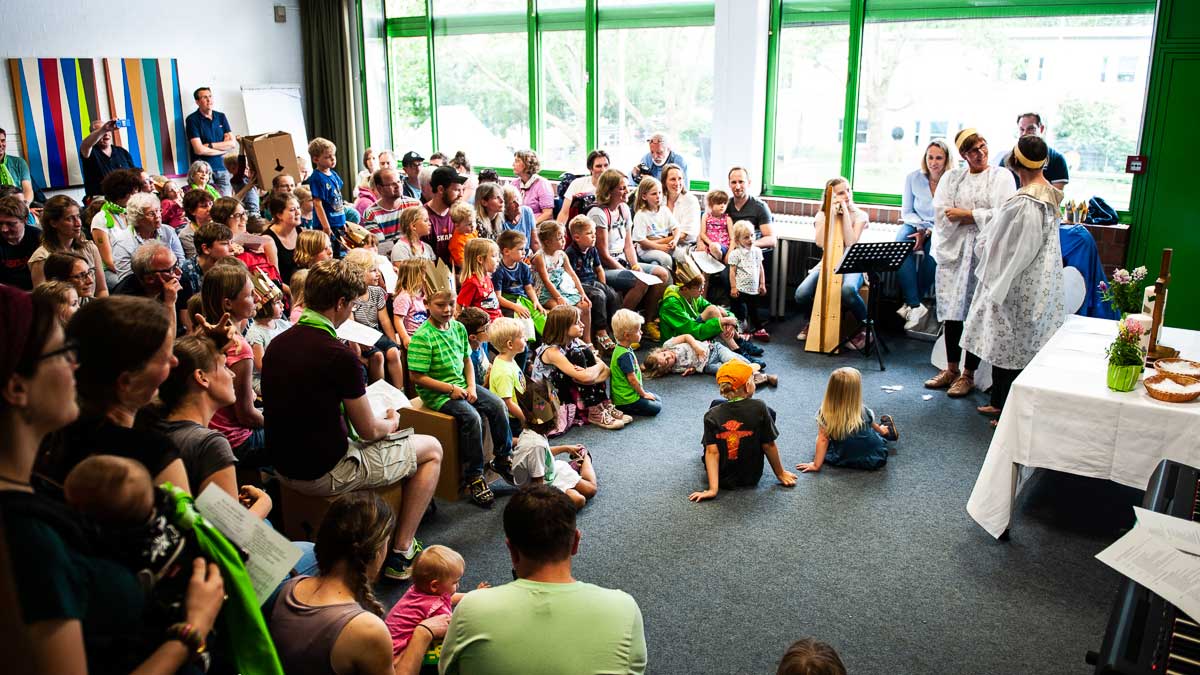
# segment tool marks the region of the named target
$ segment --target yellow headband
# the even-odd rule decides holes
[[[963,148],[963,143],[966,139],[979,134],[975,128],[966,128],[959,131],[955,138],[956,147],[961,153]]]
[[[1047,162],[1048,158],[1045,158],[1039,161],[1034,161],[1030,160],[1023,155],[1019,148],[1019,145],[1015,145],[1013,149],[1013,155],[1022,166],[1029,169],[1034,170],[1043,168]]]

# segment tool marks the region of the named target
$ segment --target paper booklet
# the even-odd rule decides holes
[[[725,264],[707,252],[697,249],[692,251],[691,256],[693,260],[702,272],[706,274],[715,274],[725,269]]]
[[[198,512],[236,546],[248,555],[245,566],[260,605],[264,603],[291,571],[301,556],[301,551],[286,538],[241,505],[239,501],[211,482],[195,501]]]
[[[1200,551],[1200,524],[1134,507],[1139,520],[1133,529],[1097,555],[1097,559],[1176,606],[1195,620],[1200,617],[1200,558],[1188,551]]]
[[[346,340],[370,347],[373,347],[379,339],[383,336],[382,332],[369,327],[350,319],[341,324],[337,330],[337,338]]]
[[[410,402],[403,392],[392,385],[385,379],[380,379],[370,385],[366,389],[366,393],[373,415],[378,418],[384,418],[388,409],[400,410],[411,406]]]
[[[660,279],[654,275],[645,272],[630,270],[635,277],[649,286],[656,285],[662,283]]]
[[[398,274],[392,263],[382,256],[377,256],[377,266],[383,278],[385,286],[385,290],[390,294],[395,290],[398,279]]]

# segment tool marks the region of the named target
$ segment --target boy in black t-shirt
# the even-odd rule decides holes
[[[708,481],[708,489],[691,493],[688,500],[696,502],[715,497],[720,488],[755,486],[761,478],[765,456],[780,483],[786,487],[795,486],[797,476],[783,468],[775,440],[779,434],[775,422],[775,413],[764,402],[752,398],[755,388],[753,379],[754,371],[748,363],[736,360],[725,363],[717,372],[716,381],[726,402],[715,405],[707,411],[704,417],[704,460]]]

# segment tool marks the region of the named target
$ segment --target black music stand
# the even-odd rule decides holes
[[[882,351],[890,351],[877,333],[876,326],[879,299],[882,289],[878,281],[879,274],[898,270],[913,249],[913,243],[909,241],[892,241],[886,242],[857,243],[847,249],[836,271],[837,274],[858,273],[865,273],[871,285],[868,307],[868,317],[860,324],[866,329],[867,341],[862,349],[856,349],[865,357],[869,357],[873,348],[877,357],[881,370],[886,370],[882,356]],[[839,348],[850,346],[853,337],[840,344]]]

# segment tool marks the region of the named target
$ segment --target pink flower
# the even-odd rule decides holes
[[[1127,317],[1122,325],[1123,330],[1127,331],[1132,337],[1139,337],[1143,334],[1144,329],[1141,323],[1132,317]]]
[[[1147,269],[1145,266],[1141,266],[1133,270],[1132,277],[1134,281],[1140,281],[1146,277],[1147,273]]]
[[[1132,278],[1129,272],[1124,269],[1117,269],[1112,276],[1112,282],[1119,284],[1126,284],[1131,282]]]
[[[1101,281],[1098,285],[1099,290],[1103,293],[1108,291],[1108,285],[1105,281]]]

